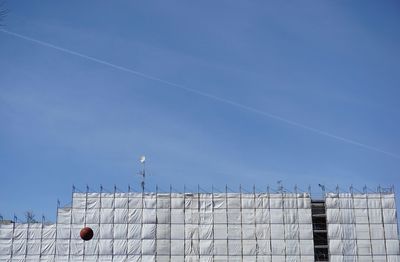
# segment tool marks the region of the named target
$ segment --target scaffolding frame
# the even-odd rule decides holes
[[[142,191],[133,191],[128,187],[128,193],[118,192],[116,185],[112,193],[104,192],[102,185],[99,193],[93,192],[87,187],[85,193],[73,188],[71,206],[58,207],[57,222],[50,226],[44,223],[32,224],[13,223],[9,226],[0,225],[0,248],[8,244],[5,237],[11,234],[10,251],[5,255],[0,254],[0,261],[7,256],[11,259],[46,259],[74,261],[78,259],[88,260],[137,261],[197,261],[207,257],[215,261],[244,261],[253,259],[257,261],[270,261],[277,258],[284,260],[313,261],[315,253],[308,250],[309,243],[313,241],[312,233],[307,225],[311,226],[311,199],[310,192],[298,192],[296,186],[293,193],[283,187],[270,191],[269,186],[266,192],[258,191],[254,185],[252,192],[247,192],[240,186],[239,192],[230,192],[227,185],[224,193],[216,193],[213,186],[210,193],[198,187],[196,193],[187,193],[185,187],[183,193],[174,193],[171,185],[168,193],[159,192],[159,188],[153,193]],[[359,193],[354,193],[351,187],[350,193],[327,193],[325,197],[329,201],[337,198],[339,202],[338,207],[327,206],[327,211],[337,209],[339,215],[351,213],[354,221],[333,223],[327,221],[328,229],[332,231],[335,224],[343,225],[352,224],[356,235],[354,257],[363,257],[357,248],[359,239],[356,230],[357,223],[355,198],[362,196],[366,199],[367,224],[369,237],[368,241],[372,256],[383,257],[388,261],[394,258],[399,258],[399,251],[393,249],[393,243],[398,240],[397,215],[393,188],[387,189],[378,188],[378,193],[368,193],[366,189]],[[375,240],[371,235],[375,224],[382,225],[383,235],[384,252],[373,252]],[[95,236],[91,243],[79,240],[79,229],[86,226],[94,228]],[[346,241],[350,239],[343,238],[328,237],[330,256],[333,261],[340,256],[349,256],[347,250],[341,249],[341,255],[331,251],[331,241]],[[172,224],[183,229],[183,234],[173,238]],[[372,222],[371,218],[375,219],[375,208],[379,210],[380,222]],[[378,199],[379,207],[370,207],[374,202],[369,198]],[[140,244],[140,248],[132,249],[131,243]],[[221,237],[220,230],[226,228],[225,236]],[[138,229],[129,225],[138,225],[140,232],[133,232]],[[174,244],[182,243],[183,250]],[[311,238],[306,235],[311,233]],[[170,225],[164,227],[158,225]]]

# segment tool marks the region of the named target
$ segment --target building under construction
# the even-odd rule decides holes
[[[215,193],[174,193],[120,192],[116,190],[111,192],[73,192],[72,205],[58,208],[56,223],[1,223],[0,228],[0,261],[172,261],[176,262],[193,261],[348,261],[400,261],[399,243],[395,196],[392,190],[379,190],[375,192],[325,193],[323,198],[314,201],[309,192],[289,193],[283,190],[262,193],[258,192],[235,193],[227,191]],[[94,233],[90,240],[84,242],[80,233],[85,226],[91,228]]]

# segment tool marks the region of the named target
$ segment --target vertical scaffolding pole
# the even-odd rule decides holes
[[[382,190],[380,186],[379,187],[379,197],[380,207],[381,219],[383,230],[383,238],[385,250],[385,260],[388,261],[388,257],[386,235],[385,229],[384,214],[383,210],[382,195]]]
[[[337,186],[336,189],[338,196],[338,201],[339,205],[338,210],[339,208],[338,212],[339,214],[338,218],[339,216],[339,224],[343,224],[342,223],[341,221],[343,220],[342,217],[343,217],[342,214],[342,207],[341,209],[342,203],[341,203],[342,201],[341,196],[339,190],[339,186]],[[342,259],[345,259],[344,246],[343,244],[341,252],[342,254]],[[342,238],[341,241],[344,242],[348,239],[341,237]]]
[[[144,218],[143,220],[144,214],[143,215],[144,210],[144,191],[143,189],[145,188],[142,188],[141,199],[141,230],[140,234],[143,235],[143,224]],[[142,237],[141,238],[141,246],[140,257],[140,261],[142,261],[143,257],[142,253],[143,248],[143,244]]]
[[[299,197],[297,187],[297,185],[295,185],[295,198],[296,206],[295,204],[296,210],[295,216],[297,223],[297,238],[299,247],[299,251],[300,261],[302,261],[301,243],[300,238],[300,222],[298,202],[299,202]]]
[[[285,219],[286,215],[285,200],[283,189],[283,187],[281,184],[281,191],[282,209],[282,217],[283,229],[284,253],[285,261],[287,260],[286,257],[287,259],[286,235]]]
[[[156,185],[156,189],[155,200],[156,204],[155,206],[156,216],[155,233],[155,256],[157,262],[158,256],[158,238],[157,234],[158,228],[158,218],[157,220],[158,214],[158,185]]]
[[[172,185],[170,185],[169,196],[169,221],[170,225],[169,236],[169,241],[170,245],[169,250],[170,248],[169,257],[169,262],[172,262],[172,214],[171,205],[172,189]],[[185,209],[185,198],[184,200],[184,211]],[[183,241],[185,241],[184,239]],[[183,197],[184,199],[184,196]],[[184,217],[185,219],[185,216]]]
[[[200,214],[201,207],[200,194],[200,187],[199,184],[197,188],[198,194],[198,214],[197,212],[198,218],[198,247],[197,245],[198,251],[198,258],[200,261],[200,221],[201,217]]]
[[[100,189],[99,204],[100,202],[99,215],[98,223],[99,233],[99,237],[101,234],[101,221],[102,215],[101,217],[102,205],[102,199],[103,191],[103,187],[104,186],[100,185]],[[97,260],[101,259],[100,258],[100,241],[98,240],[97,256]]]
[[[355,237],[356,247],[355,249],[356,253],[356,259],[357,261],[359,256],[358,247],[358,243],[357,228],[356,226],[357,224],[355,212],[354,197],[353,189],[353,185],[352,184],[350,188],[351,204],[352,214],[354,218],[354,222],[353,220],[354,226]]]
[[[45,220],[43,215],[42,217],[41,229],[40,238],[40,245],[39,256],[39,260],[40,260],[42,256],[42,252],[43,236],[43,232],[44,224]]]
[[[270,192],[270,188],[271,187],[267,186],[267,194],[268,204],[269,222],[270,231],[269,234],[269,239],[270,257],[270,261],[273,261],[272,248],[272,226],[271,209],[271,201]]]
[[[87,221],[87,213],[88,197],[89,188],[87,185],[86,189],[85,200],[85,208],[84,223],[84,227],[86,227]],[[87,241],[82,241],[83,245],[83,259],[85,262],[85,254],[86,248],[86,244],[85,242]]]
[[[130,208],[130,202],[131,188],[129,184],[128,186],[127,203],[127,218],[126,231],[126,235],[128,240],[127,242],[128,248],[127,248],[128,250],[126,256],[126,260],[128,260],[129,248],[128,241],[129,243],[129,226],[130,222],[129,224]]]
[[[243,218],[242,201],[243,203],[242,198],[242,187],[240,184],[240,193],[239,197],[240,201],[239,212],[240,210],[240,225],[241,239],[240,237],[241,243],[241,259],[243,262]]]
[[[27,258],[28,249],[29,235],[30,225],[30,221],[27,221],[27,233],[26,240],[25,253],[24,258],[25,256],[25,262]]]
[[[15,234],[15,225],[17,222],[15,214],[14,215],[14,220],[12,224],[13,224],[12,233],[11,245],[10,256],[10,261],[12,261],[13,257],[13,250]]]
[[[213,243],[212,250],[212,261],[214,261],[215,253],[215,223],[214,208],[215,204],[214,203],[214,188],[212,184],[212,191],[211,195],[212,201],[212,239]]]
[[[369,245],[370,250],[370,254],[372,257],[373,252],[372,251],[372,243],[371,230],[372,232],[371,227],[370,217],[369,204],[369,199],[367,191],[367,187],[365,185],[364,190],[364,192],[366,196],[367,212],[368,231],[369,237],[369,241],[370,247]]]
[[[115,197],[117,188],[115,184],[114,186],[113,199],[112,204],[112,208],[113,212],[112,210],[113,215],[112,222],[112,229],[113,235],[111,243],[112,241],[112,261],[114,261],[114,239],[115,231],[114,233],[115,227]]]
[[[71,247],[72,231],[72,221],[74,206],[74,199],[75,187],[73,184],[72,201],[70,212],[70,218],[69,231],[70,235],[69,233],[68,248],[68,261],[72,261],[70,260],[71,254]]]
[[[255,238],[256,244],[256,262],[258,261],[259,247],[257,233],[258,232],[257,227],[257,214],[256,209],[257,211],[256,194],[256,189],[254,184],[253,187],[253,203],[254,221]]]
[[[226,241],[227,254],[228,262],[229,262],[229,225],[228,206],[228,188],[226,184],[225,191],[225,196],[226,206],[225,204],[226,212]]]
[[[183,240],[184,248],[184,261],[186,261],[186,204],[184,206],[184,211],[183,209],[184,213],[183,226],[184,232]],[[186,186],[184,184],[184,194],[183,192],[184,203],[186,203]]]

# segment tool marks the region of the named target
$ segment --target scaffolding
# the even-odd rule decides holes
[[[181,193],[169,192],[118,192],[116,188],[111,192],[103,192],[102,187],[100,192],[73,192],[71,206],[58,207],[56,224],[34,223],[13,223],[0,225],[0,261],[175,261],[305,261],[400,261],[397,221],[393,192],[365,193],[327,193],[324,200],[312,201],[309,192],[289,192],[281,189],[274,192],[241,192],[229,192],[228,188],[223,192],[185,192]],[[82,227],[91,227],[95,233],[91,241],[83,241],[79,234]]]
[[[327,193],[326,200],[327,223],[330,257],[330,261],[399,261],[399,244],[395,197],[394,193],[384,193],[380,192],[367,194],[363,193]]]

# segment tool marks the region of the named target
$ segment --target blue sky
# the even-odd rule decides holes
[[[291,189],[296,185],[305,190],[311,184],[313,191],[318,192],[318,182],[332,189],[338,184],[345,190],[352,184],[357,188],[393,185],[400,189],[400,121],[400,73],[400,5],[398,1],[144,1],[30,1],[14,0],[5,2],[9,12],[0,35],[0,214],[10,218],[15,212],[20,218],[26,209],[54,220],[57,198],[64,204],[70,202],[72,184],[83,190],[87,184],[94,190],[99,190],[100,183],[111,191],[115,183],[120,189],[139,188],[139,155],[147,155],[148,190],[155,190],[155,184],[166,191],[171,183],[177,190],[183,190],[183,185],[195,190],[198,184],[208,191],[212,185],[222,190],[226,184],[237,190],[240,184],[249,191],[255,183],[258,190],[266,190],[268,184],[276,189],[276,181],[281,180],[286,188]]]

